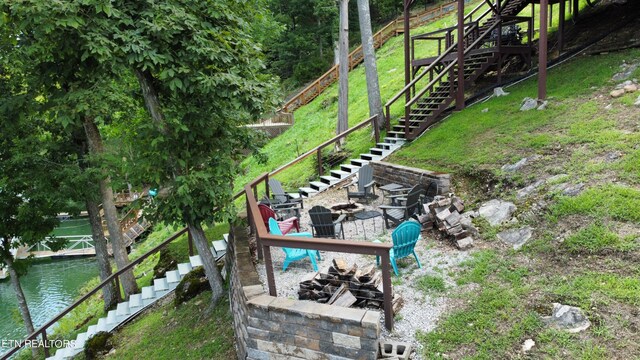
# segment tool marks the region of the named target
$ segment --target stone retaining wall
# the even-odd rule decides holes
[[[376,311],[347,308],[270,296],[265,292],[256,270],[249,250],[247,228],[244,224],[233,226],[229,238],[226,259],[226,267],[230,276],[230,301],[233,317],[238,359],[329,359],[333,360],[354,359],[376,359],[378,352],[378,341],[380,333],[380,313]]]
[[[394,164],[381,161],[373,161],[369,163],[373,169],[373,177],[378,185],[384,185],[394,183],[410,187],[420,183],[427,187],[431,182],[435,181],[438,185],[438,194],[447,194],[450,190],[450,174],[437,172]]]

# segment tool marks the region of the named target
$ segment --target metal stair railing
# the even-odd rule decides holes
[[[423,97],[426,92],[430,89],[450,71],[458,63],[454,61],[448,65],[432,80],[419,92],[405,104],[405,119],[408,119],[410,107]],[[483,42],[484,38],[488,36],[493,30],[501,25],[501,20],[498,20],[474,41],[471,45],[467,47],[463,53],[465,57],[474,49]],[[407,124],[409,123],[405,121],[405,131],[408,129]],[[449,81],[452,88],[453,86],[453,81]],[[501,30],[497,33],[500,34]]]

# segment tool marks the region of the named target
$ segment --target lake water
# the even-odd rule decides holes
[[[84,258],[80,259],[70,259],[39,262],[30,267],[27,275],[21,277],[21,284],[30,309],[35,328],[45,323],[75,300],[79,295],[80,288],[89,280],[98,275],[98,271],[95,258]],[[27,335],[18,310],[16,297],[9,279],[0,282],[0,340],[21,340]],[[8,349],[0,348],[0,354]]]

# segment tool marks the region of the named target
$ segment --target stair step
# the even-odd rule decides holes
[[[107,319],[107,324],[112,325],[118,324],[117,323],[117,319],[116,310],[111,310],[108,312]]]
[[[131,294],[129,301],[129,305],[130,309],[138,308],[143,306],[142,295],[140,294],[133,294],[132,296]]]
[[[87,338],[87,334],[85,333],[79,333],[77,337],[75,343],[75,348],[79,349],[83,349]]]
[[[192,269],[192,267],[190,263],[182,263],[178,264],[178,271],[180,275],[180,276],[184,276],[189,273]]]
[[[127,302],[122,302],[124,303],[120,303],[117,305],[116,314],[118,316],[126,316],[130,315],[131,312],[129,307],[129,303]]]
[[[154,299],[155,297],[155,291],[153,286],[146,286],[148,287],[143,287],[142,291],[141,296],[143,300]]]
[[[404,135],[397,137],[385,137],[384,140],[385,142],[393,144],[398,144],[400,145],[405,143],[406,141],[406,139],[404,139]]]
[[[360,167],[360,166],[355,165],[351,164],[343,164],[342,166],[341,164],[341,169],[343,172],[354,173],[358,171]]]
[[[402,138],[404,138],[404,132],[388,131],[387,134],[388,135],[391,137]]]
[[[328,185],[322,182],[316,181],[314,181],[309,183],[310,187],[318,192],[328,188]]]
[[[215,252],[215,254],[222,253],[226,253],[227,247],[227,242],[224,240],[217,240],[212,242],[213,247]]]
[[[87,334],[87,339],[89,339],[94,335],[96,334],[97,325],[92,325],[88,327]]]
[[[203,263],[201,257],[198,255],[194,255],[196,256],[190,256],[189,258],[192,268],[194,268],[198,266],[203,266]]]
[[[350,160],[352,164],[356,165],[361,167],[369,163],[369,160],[361,159],[352,159]]]
[[[331,170],[330,174],[334,177],[341,179],[350,175],[350,172],[339,170]]]
[[[158,292],[168,291],[169,289],[168,283],[166,278],[160,278],[158,279],[154,279],[154,289],[157,293]]]
[[[299,188],[299,190],[304,196],[309,197],[310,197],[318,193],[318,191],[312,188],[308,187],[301,187],[303,188]]]
[[[367,154],[360,154],[360,155],[363,160],[372,161],[376,161],[381,159],[382,157],[383,156],[376,155],[369,153]]]
[[[340,181],[341,178],[340,177],[336,177],[332,175],[322,175],[324,176],[320,176],[320,178],[321,182],[328,185],[332,185]]]
[[[228,242],[229,235],[228,233],[224,233],[226,234],[223,234],[223,239],[227,244]],[[299,197],[299,194],[298,193],[292,194],[294,193],[290,194],[288,194],[292,197],[295,197],[292,195],[297,195],[295,196]]]
[[[165,274],[167,279],[167,282],[170,283],[179,283],[181,279],[179,272],[176,270],[172,271],[169,271]]]
[[[100,318],[98,321],[97,325],[96,332],[107,331],[108,331],[107,321],[106,318]]]
[[[379,156],[384,157],[389,153],[389,150],[380,148],[370,148],[370,152],[371,154]]]
[[[394,144],[388,143],[377,143],[376,146],[380,148],[382,148],[388,150],[395,150],[398,146]]]

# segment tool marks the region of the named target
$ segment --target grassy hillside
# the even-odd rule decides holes
[[[537,96],[537,84],[534,78],[507,89],[510,95],[477,104],[453,115],[392,156],[391,161],[411,166],[453,173],[454,189],[473,210],[486,199],[497,198],[516,202],[518,223],[493,228],[478,221],[482,239],[476,242],[477,250],[456,276],[459,285],[472,291],[446,294],[459,304],[439,325],[435,331],[417,335],[424,346],[423,358],[503,359],[508,358],[581,359],[635,359],[640,353],[638,342],[640,323],[637,310],[640,305],[640,125],[640,109],[632,104],[640,93],[627,94],[615,100],[608,95],[616,84],[611,79],[623,62],[638,62],[640,50],[631,50],[600,56],[583,56],[549,71],[549,107],[543,111],[519,112],[522,98]],[[593,324],[589,329],[578,334],[570,334],[547,327],[539,316],[549,315],[552,302],[578,306],[584,310]],[[523,226],[533,227],[533,237],[523,249],[515,251],[498,241],[494,234],[505,229]],[[522,198],[516,196],[517,190],[555,175],[559,176],[535,190],[532,195]],[[501,166],[533,155],[533,160],[516,173],[504,173]],[[576,196],[566,196],[554,186],[564,183],[572,187],[581,184],[585,188]],[[522,353],[521,346],[526,339],[532,339],[537,343],[527,356]],[[631,77],[639,77],[639,70]]]
[[[338,84],[334,83],[322,94],[309,104],[295,111],[295,125],[282,135],[272,140],[264,146],[263,151],[268,157],[267,164],[259,164],[254,157],[250,157],[242,163],[246,173],[237,179],[235,185],[237,189],[260,174],[277,168],[335,135],[337,112]],[[390,40],[377,51],[377,62],[381,92],[383,103],[401,89],[404,84],[403,36],[398,36]],[[368,118],[369,114],[364,66],[361,65],[349,73],[349,125],[354,125]],[[315,164],[311,159],[278,175],[278,179],[291,186],[302,186],[315,177]],[[367,151],[374,143],[369,128],[357,132],[348,138],[346,149],[355,157]],[[421,28],[412,30],[412,35],[432,31],[455,24],[455,13]],[[438,42],[429,42],[420,52],[424,54],[436,54]],[[472,4],[467,7],[470,11],[476,4]]]

